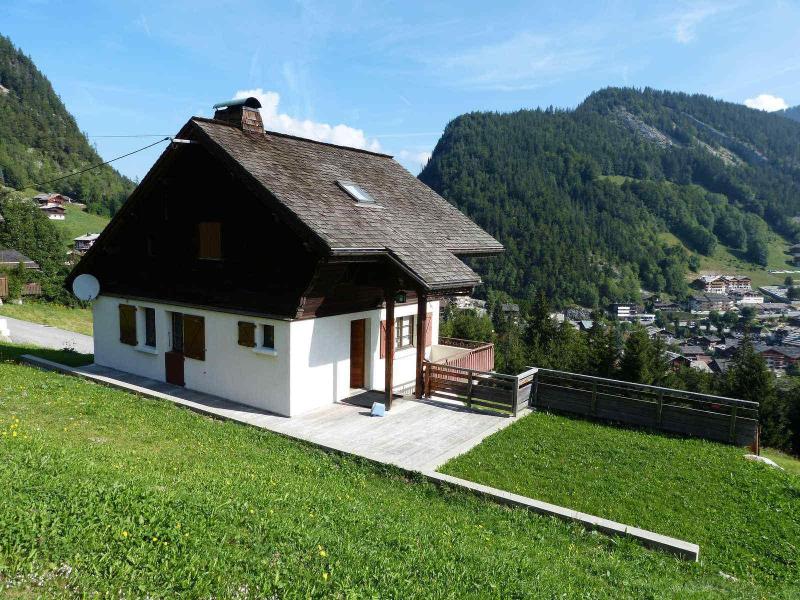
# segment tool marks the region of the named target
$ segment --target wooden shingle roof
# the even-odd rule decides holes
[[[495,254],[503,251],[502,245],[440,196],[412,175],[389,156],[275,133],[249,133],[227,123],[194,117],[182,131],[182,135],[192,137],[222,154],[233,168],[250,176],[273,197],[295,215],[332,254],[387,254],[426,288],[432,290],[476,285],[481,280],[458,256],[474,254]],[[354,183],[375,199],[376,205],[359,204],[339,184],[340,180]]]

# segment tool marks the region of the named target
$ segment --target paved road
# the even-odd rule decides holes
[[[94,352],[93,337],[48,326],[3,316],[0,319],[6,319],[12,342],[36,345],[42,347],[56,349],[71,348],[80,353],[90,354]]]

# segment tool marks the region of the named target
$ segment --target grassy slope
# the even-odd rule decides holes
[[[800,546],[800,477],[743,460],[743,449],[697,440],[679,439],[536,412],[491,437],[470,452],[447,463],[443,472],[698,543],[707,565],[740,578],[800,595],[798,579]]]
[[[765,268],[744,259],[741,251],[735,250],[718,243],[713,254],[709,256],[700,255],[700,274],[737,274],[750,276],[755,286],[783,284],[786,274],[770,274],[768,270],[792,270],[796,268],[790,265],[791,257],[784,253],[790,245],[789,241],[770,231],[768,264]],[[605,179],[620,186],[627,181],[633,181],[631,177],[615,175],[601,175],[600,179]],[[686,246],[671,232],[661,232],[661,239],[672,245]],[[697,275],[689,272],[687,279],[694,279]]]
[[[764,597],[778,593],[775,587],[721,578],[716,564],[692,564],[641,547],[628,540],[613,540],[555,520],[495,505],[466,494],[442,491],[395,471],[328,454],[268,432],[202,417],[189,411],[78,380],[9,363],[0,363],[0,481],[0,584],[15,586],[5,592],[20,596],[93,595],[171,597],[312,597],[593,597]]]
[[[57,304],[31,301],[21,305],[7,304],[0,306],[0,317],[4,316],[39,323],[88,335],[92,335],[93,330],[92,311],[88,308],[72,308]]]
[[[0,362],[11,361],[18,361],[21,356],[25,354],[29,354],[70,366],[81,366],[91,364],[94,358],[92,354],[84,354],[69,350],[58,350],[29,345],[0,342]]]
[[[767,267],[760,266],[743,259],[740,251],[733,250],[721,244],[717,244],[711,256],[698,255],[700,259],[700,274],[731,274],[746,275],[752,278],[754,287],[766,285],[774,285],[783,284],[786,274],[770,274],[768,270],[792,270],[796,268],[786,263],[790,257],[783,252],[790,246],[789,242],[776,234],[771,232],[769,242],[769,254]],[[677,237],[668,232],[664,232],[659,235],[666,242],[673,245],[684,245]],[[694,273],[690,273],[687,278],[694,279],[698,275]]]
[[[66,205],[66,219],[63,221],[54,221],[55,226],[59,229],[64,240],[66,246],[71,247],[74,238],[87,233],[101,233],[110,220],[108,217],[101,216],[86,212],[74,206]]]

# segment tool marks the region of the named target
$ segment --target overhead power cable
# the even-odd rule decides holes
[[[169,135],[150,144],[106,161],[88,167],[81,170],[46,181],[33,184],[25,187],[34,187],[38,189],[55,182],[93,170],[145,150],[165,141],[172,139]],[[18,191],[25,188],[17,188]]]

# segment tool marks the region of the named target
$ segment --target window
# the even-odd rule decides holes
[[[120,342],[124,344],[135,346],[137,345],[136,316],[136,307],[131,305],[119,304],[119,320]]]
[[[352,182],[339,180],[337,181],[338,185],[360,204],[375,204],[376,202],[372,196],[362,188]]]
[[[176,352],[183,352],[183,313],[171,313],[172,317],[172,350]]]
[[[251,322],[240,322],[238,324],[238,345],[252,348],[256,346],[255,337],[255,324]]]
[[[221,222],[202,222],[198,224],[198,258],[209,260],[220,260],[222,257],[221,226]]]
[[[415,317],[413,316],[398,317],[395,321],[395,349],[401,349],[406,348],[414,345],[414,327]]]
[[[156,333],[155,312],[155,308],[146,307],[144,310],[145,334],[145,345],[151,347],[156,347]]]
[[[270,349],[274,349],[275,345],[274,338],[274,326],[269,324],[262,324],[262,342],[261,344],[262,348]]]

